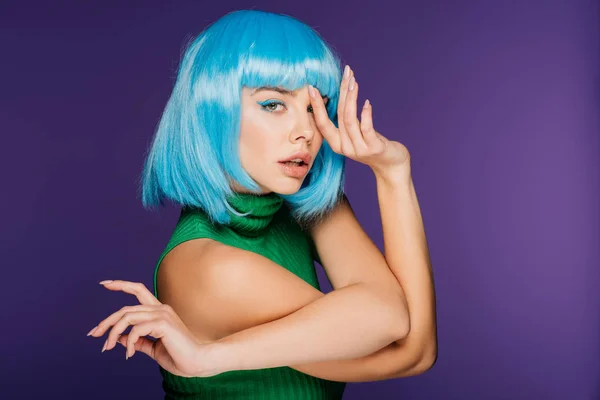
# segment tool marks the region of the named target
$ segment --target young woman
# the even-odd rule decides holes
[[[175,231],[155,266],[154,295],[142,284],[124,281],[102,281],[106,288],[134,294],[141,304],[122,308],[101,322],[89,333],[98,338],[112,327],[102,351],[123,344],[128,358],[139,350],[158,362],[167,398],[238,399],[341,399],[346,382],[374,381],[423,373],[433,365],[437,353],[434,292],[423,224],[410,172],[410,156],[405,146],[374,131],[371,106],[366,102],[357,120],[357,82],[348,65],[342,74],[339,59],[314,29],[289,16],[259,11],[242,10],[227,14],[206,29],[188,45],[178,72],[178,77],[147,156],[142,183],[142,201],[148,207],[167,199],[183,206]],[[344,156],[371,167],[376,177],[386,250],[384,257],[359,225],[343,192]],[[320,290],[313,260],[322,264],[335,290],[325,296]],[[131,324],[129,335],[122,333]]]

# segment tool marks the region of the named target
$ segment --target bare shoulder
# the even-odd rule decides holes
[[[256,253],[220,243],[215,240],[203,240],[184,242],[175,248],[164,258],[159,271],[158,282],[161,303],[169,304],[193,333],[202,340],[215,340],[239,331],[275,320],[294,312],[324,295],[324,294],[291,272],[267,258]]]
[[[384,256],[365,231],[357,219],[348,199],[345,194],[342,199],[328,216],[311,228],[310,232],[320,259],[334,289],[338,289],[359,282],[372,283],[389,286],[393,290],[399,290],[399,286],[386,261]]]
[[[204,255],[213,248],[222,244],[211,238],[200,238],[198,239],[189,240],[179,244],[170,251],[168,253],[163,259],[161,263],[161,267],[164,265],[177,265],[180,260],[192,257],[195,258]],[[159,271],[159,275],[162,269],[162,267]]]
[[[225,273],[232,275],[235,271],[235,266],[241,264],[237,261],[243,257],[243,250],[230,246],[209,238],[188,240],[176,246],[163,258],[157,274],[157,288],[160,296],[159,300],[164,303],[172,305],[182,305],[189,301],[190,293],[195,293],[202,289],[202,286],[210,286],[219,282],[219,274],[222,278]]]

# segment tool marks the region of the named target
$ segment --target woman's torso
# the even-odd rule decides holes
[[[194,246],[198,249],[216,242],[254,252],[268,258],[296,275],[317,289],[320,289],[313,261],[317,256],[310,238],[290,216],[289,211],[286,207],[282,207],[274,216],[267,229],[258,236],[246,236],[229,227],[210,224],[205,214],[198,210],[183,210],[171,239],[158,261],[154,276],[155,295],[157,295],[157,278],[162,260],[178,245]],[[322,399],[326,400],[341,399],[346,383],[325,380],[308,375],[287,366],[256,370],[229,371],[212,377],[202,378],[185,378],[176,376],[160,368],[166,397],[172,399],[251,399]],[[201,340],[216,340],[214,332],[208,326],[195,331]]]

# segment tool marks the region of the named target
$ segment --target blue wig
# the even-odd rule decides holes
[[[242,86],[252,88],[264,86],[278,86],[293,91],[310,83],[329,98],[327,113],[337,127],[337,106],[342,72],[339,58],[315,30],[293,17],[256,10],[239,10],[227,14],[209,26],[189,43],[181,61],[173,91],[165,107],[146,158],[142,174],[141,193],[143,205],[148,208],[164,204],[163,198],[185,207],[198,207],[205,211],[213,223],[228,224],[230,220],[227,210],[239,215],[226,200],[235,193],[230,186],[231,178],[253,193],[260,193],[260,188],[241,166],[238,149],[240,128]],[[344,169],[344,156],[333,152],[325,138],[312,167],[298,192],[290,195],[278,194],[289,206],[292,217],[304,225],[309,225],[332,210],[343,194]]]

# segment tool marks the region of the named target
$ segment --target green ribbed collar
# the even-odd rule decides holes
[[[228,203],[238,212],[242,213],[251,212],[251,214],[244,216],[238,216],[227,210],[232,221],[227,225],[239,233],[248,236],[259,236],[267,229],[275,214],[281,207],[283,203],[283,199],[277,194],[272,192],[267,194],[263,194],[235,193],[227,198]]]

